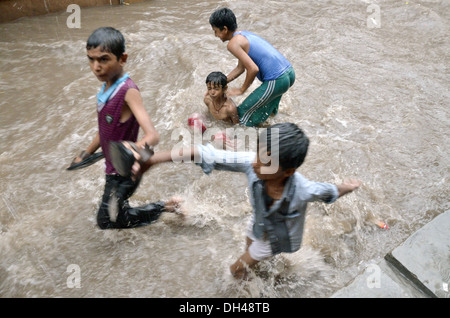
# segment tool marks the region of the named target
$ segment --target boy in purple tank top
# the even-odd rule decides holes
[[[139,185],[140,180],[133,180],[129,177],[123,177],[118,174],[113,167],[109,153],[109,142],[128,141],[136,142],[136,147],[144,148],[145,145],[154,146],[159,142],[159,135],[154,126],[149,115],[145,109],[139,89],[124,70],[124,66],[128,56],[125,52],[125,41],[123,35],[116,29],[109,27],[104,27],[96,30],[88,37],[86,48],[90,67],[96,78],[104,83],[100,91],[97,95],[98,132],[89,146],[74,160],[73,164],[79,162],[87,156],[92,154],[101,147],[106,162],[106,182],[101,204],[97,216],[97,223],[100,229],[123,228],[130,228],[148,224],[158,219],[163,211],[174,212],[179,203],[178,199],[173,199],[166,203],[160,201],[140,207],[133,208],[129,206],[128,200]],[[137,142],[139,127],[143,128],[144,136]]]
[[[280,101],[282,96],[295,82],[295,72],[290,62],[277,50],[268,42],[257,35],[247,31],[236,32],[237,28],[236,18],[232,10],[225,8],[221,8],[212,13],[209,21],[216,37],[218,37],[224,42],[228,41],[227,48],[238,60],[238,64],[227,76],[228,83],[234,80],[246,71],[246,76],[243,85],[239,88],[228,88],[228,96],[243,95],[257,77],[262,83],[259,87],[252,92],[237,109],[239,117],[240,124],[247,126],[258,126],[268,119],[271,114],[277,114]]]

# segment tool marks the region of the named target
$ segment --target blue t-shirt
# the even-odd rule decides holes
[[[233,34],[234,35],[239,34],[247,38],[249,42],[249,50],[248,54],[257,66],[258,66],[259,70],[257,77],[262,82],[276,79],[282,75],[287,69],[291,67],[291,63],[277,50],[268,42],[259,36],[247,31],[241,31]]]

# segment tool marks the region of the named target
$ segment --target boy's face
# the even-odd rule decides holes
[[[229,39],[227,38],[228,28],[226,26],[221,30],[217,27],[212,26],[213,31],[215,36],[220,38],[222,41],[223,42],[227,41]]]
[[[224,95],[226,91],[226,86],[224,89],[221,85],[212,83],[210,82],[211,83],[207,83],[207,91],[209,95],[212,99],[215,99]]]
[[[292,168],[288,169],[283,169],[279,163],[278,158],[272,157],[271,153],[266,151],[268,150],[264,147],[261,147],[257,153],[256,162],[252,163],[252,166],[255,173],[260,180],[268,181],[269,180],[283,180],[295,173],[296,169]]]
[[[89,62],[90,67],[93,72],[98,79],[103,82],[114,82],[122,74],[123,70],[123,66],[125,65],[127,58],[127,54],[125,53],[118,59],[113,53],[102,51],[100,47],[97,47],[86,51]]]

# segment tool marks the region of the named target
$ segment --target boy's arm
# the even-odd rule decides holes
[[[247,43],[245,37],[241,36],[236,36],[231,39],[228,44],[227,49],[239,60],[238,65],[227,77],[230,81],[242,74],[243,68],[247,71],[245,80],[241,88],[232,88],[228,90],[228,95],[241,95],[250,87],[259,71],[258,67],[250,57],[244,49],[244,47]]]
[[[297,174],[297,179],[299,183],[299,189],[302,189],[301,193],[299,193],[301,199],[307,201],[307,202],[320,201],[327,203],[333,203],[340,197],[351,192],[359,187],[363,183],[359,180],[352,179],[350,180],[345,180],[342,184],[336,185],[331,183],[327,183],[311,181],[307,179],[303,176],[301,174]]]
[[[238,61],[238,65],[227,75],[227,83],[229,83],[236,79],[237,78],[245,71],[245,67],[244,66],[241,62],[242,61]]]
[[[88,146],[84,152],[85,153],[89,154],[87,155],[92,155],[99,147],[100,149],[100,141],[99,132],[97,132],[96,135],[89,146]],[[74,164],[81,162],[82,160],[86,158],[87,157],[82,158],[83,154],[83,152],[75,158],[72,162],[71,165]]]
[[[150,117],[145,108],[143,102],[142,97],[140,93],[137,89],[131,88],[127,92],[125,96],[125,100],[128,106],[140,125],[144,132],[143,138],[136,143],[138,147],[143,147],[147,144],[153,146],[159,143],[159,134],[153,124]]]
[[[230,103],[227,105],[228,115],[230,119],[233,124],[239,124],[240,122],[238,113],[237,108],[234,102],[229,98]]]
[[[97,132],[96,135],[90,145],[87,147],[86,152],[90,154],[93,154],[99,147],[100,149],[100,139],[99,132]]]
[[[204,102],[208,109],[209,111],[212,101],[212,100],[208,93],[207,92],[204,98]]]
[[[216,149],[215,147],[210,144],[205,146],[201,145],[197,145],[190,147],[185,147],[175,148],[169,151],[161,151],[156,153],[146,162],[140,165],[138,161],[132,166],[132,172],[134,176],[140,176],[151,167],[156,164],[170,161],[179,163],[184,162],[192,162],[200,166],[205,173],[208,174],[214,169],[238,172],[245,172],[254,160],[255,153],[243,152],[233,152]],[[139,159],[138,155],[135,153],[136,158]]]
[[[165,150],[167,151],[161,151],[157,152],[152,156],[151,156],[149,160],[141,164],[138,162],[135,163],[132,168],[132,174],[135,176],[139,176],[146,172],[148,169],[157,164],[173,161],[173,155],[172,151]],[[178,158],[182,158],[181,160],[185,162],[191,162],[198,153],[198,148],[194,146],[192,147],[179,148]]]

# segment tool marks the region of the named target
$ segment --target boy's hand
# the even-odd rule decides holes
[[[338,187],[339,197],[344,195],[355,190],[356,189],[361,186],[362,182],[362,181],[355,179],[351,179],[347,180],[343,180],[345,181],[341,184],[336,187]]]
[[[77,156],[77,158],[76,156],[70,164],[69,167],[73,165],[81,162],[82,160],[83,159],[79,156]]]
[[[138,152],[135,151],[135,150],[128,142],[123,142],[123,145],[130,150],[133,154],[135,159],[136,159],[131,169],[131,178],[134,182],[140,179],[146,170],[147,171],[150,167],[152,165],[145,163],[140,164],[141,156]],[[143,147],[139,145],[139,142],[136,142],[136,146],[143,148]]]
[[[136,160],[131,169],[132,175],[131,177],[133,181],[135,181],[141,178],[144,173],[149,169],[151,168],[152,164],[150,163],[138,163],[140,162]]]
[[[132,167],[131,171],[132,173],[131,178],[134,182],[135,181],[141,178],[143,174],[143,172],[141,168],[141,166],[138,161],[135,161],[135,162]]]
[[[348,179],[350,180],[346,180],[342,183],[344,184],[350,188],[351,188],[351,192],[360,186],[361,186],[362,182],[361,180],[353,179]]]
[[[83,160],[90,156],[91,154],[85,151],[83,151],[76,157],[75,157],[69,166],[69,167],[75,164],[79,163]]]

